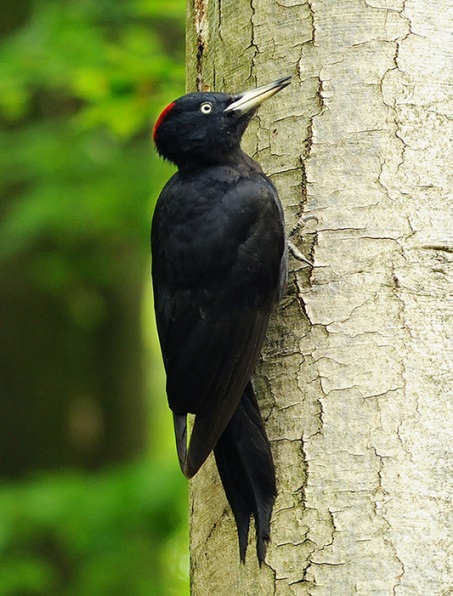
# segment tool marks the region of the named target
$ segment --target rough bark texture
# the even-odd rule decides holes
[[[280,0],[238,1],[188,0],[188,88],[238,91],[294,73],[293,85],[261,108],[246,137],[245,147],[274,179],[285,207],[288,230],[310,215],[295,241],[299,249],[315,261],[313,271],[292,257],[289,292],[272,322],[255,383],[275,456],[279,487],[266,566],[258,569],[251,540],[246,566],[240,565],[234,522],[211,460],[191,485],[191,557],[192,591],[195,596],[213,595],[448,595],[453,585],[451,562],[453,527],[450,498],[452,490],[453,282],[452,111],[453,17],[449,0],[353,0],[349,2]]]

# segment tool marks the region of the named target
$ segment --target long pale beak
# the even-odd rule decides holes
[[[236,111],[241,113],[245,113],[258,106],[267,99],[271,97],[289,84],[292,77],[291,76],[287,76],[265,85],[259,87],[253,90],[241,94],[236,97],[235,101],[228,106],[224,111],[225,112]]]

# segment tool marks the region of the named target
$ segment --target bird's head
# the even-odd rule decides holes
[[[260,104],[289,84],[291,77],[286,77],[250,91],[235,95],[212,92],[204,92],[190,93],[179,98],[167,106],[162,112],[154,125],[153,140],[160,155],[179,166],[204,165],[224,163],[239,147],[242,136],[253,115]]]

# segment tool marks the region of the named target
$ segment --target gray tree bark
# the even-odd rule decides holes
[[[244,148],[258,160],[277,185],[285,209],[288,231],[298,224],[302,231],[293,239],[299,249],[314,260],[313,270],[291,257],[289,291],[272,321],[255,382],[276,462],[279,488],[266,567],[257,567],[252,534],[246,565],[240,565],[234,522],[212,460],[191,483],[191,578],[193,595],[364,595],[443,595],[452,594],[452,490],[453,282],[452,112],[453,16],[449,0],[353,0],[346,2],[303,0],[188,0],[188,89],[240,91],[293,73],[293,85],[261,107],[246,136]]]

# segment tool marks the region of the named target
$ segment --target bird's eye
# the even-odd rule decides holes
[[[203,102],[200,107],[200,111],[204,114],[208,114],[212,111],[213,107],[211,103],[209,102]]]

